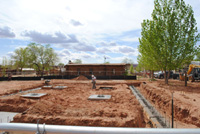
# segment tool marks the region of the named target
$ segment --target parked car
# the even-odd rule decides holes
[[[159,79],[163,79],[165,74],[164,72],[160,71],[156,74],[154,74],[154,77]],[[173,78],[173,72],[171,70],[169,77],[169,78]],[[168,76],[168,71],[166,73]]]
[[[158,73],[162,72],[160,71],[158,72],[154,72],[154,77],[157,78],[158,78]]]

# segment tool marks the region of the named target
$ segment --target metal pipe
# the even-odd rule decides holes
[[[45,125],[45,127],[41,124],[39,125],[39,129],[41,133],[44,131],[47,133],[45,134],[200,134],[200,129],[172,129],[164,128],[160,129],[156,128],[125,128],[105,127],[90,127],[78,126],[74,126],[54,125]],[[12,132],[15,134],[20,134],[24,133],[29,134],[35,134],[35,133],[37,130],[37,124],[19,123],[0,123],[0,132]]]

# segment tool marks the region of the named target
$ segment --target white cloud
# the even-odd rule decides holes
[[[138,54],[138,49],[128,46],[124,46],[126,45],[122,46],[117,46],[109,47],[109,49],[111,52],[112,53],[119,53],[124,55],[128,55],[129,54],[137,56],[136,54]]]
[[[67,35],[67,36],[64,34],[60,32],[55,32],[55,34],[53,35],[47,33],[43,34],[36,31],[24,31],[22,34],[22,36],[29,37],[32,41],[40,43],[57,43],[55,44],[60,43],[77,43],[78,41],[75,35],[71,34]]]
[[[8,52],[7,55],[7,57],[10,57],[14,55],[14,52]]]
[[[69,21],[71,22],[70,23],[74,26],[79,26],[84,25],[82,23],[73,19]]]
[[[14,38],[15,36],[14,32],[12,32],[10,27],[4,26],[6,27],[0,27],[0,38]]]
[[[124,57],[130,58],[134,57],[136,59],[138,52],[136,48],[126,45],[126,43],[134,42],[138,42],[138,38],[139,34],[126,32],[129,31],[135,31],[141,28],[141,22],[145,19],[150,19],[154,6],[153,0],[80,0],[11,0],[13,1],[2,0],[0,6],[0,28],[8,27],[7,29],[3,29],[3,34],[0,33],[0,36],[11,37],[16,39],[32,41],[40,43],[51,43],[65,62],[70,59],[81,59],[85,62],[92,63],[92,62],[103,63],[103,56],[106,55],[111,58],[109,60],[113,62],[120,62]],[[199,27],[200,21],[200,7],[200,0],[184,0],[188,3],[191,4],[194,10],[195,17]]]
[[[122,63],[122,61],[126,58],[130,59],[134,62],[132,63],[137,63],[137,58],[130,57],[126,56],[122,56],[118,57],[112,57],[109,61],[112,63]]]
[[[70,56],[71,54],[71,52],[66,49],[64,49],[60,51],[56,51],[56,52],[60,58],[61,57]]]
[[[97,51],[95,52],[103,54],[107,53],[111,53],[112,52],[109,48],[103,47],[99,48],[97,48]]]
[[[111,46],[115,46],[118,45],[114,42],[110,42],[108,43],[104,41],[103,41],[99,43],[98,44],[98,45],[107,47]]]
[[[81,51],[88,52],[96,51],[96,47],[88,44],[82,43],[78,43],[80,44],[74,45],[72,47],[73,49],[79,52]]]
[[[133,38],[129,37],[125,37],[121,39],[122,41],[133,42],[139,42],[139,37],[131,37]]]
[[[81,59],[82,61],[82,63],[103,63],[103,58],[99,55],[95,53],[78,52],[75,52],[71,53],[71,51],[69,55],[63,52],[60,52],[59,54],[60,58],[60,62],[67,64],[70,59],[72,62],[77,59]]]
[[[15,30],[18,37],[19,37],[21,32],[26,30],[29,31],[38,31],[42,33],[54,33],[58,31],[69,34],[75,34],[78,36],[83,36],[89,38],[94,37],[98,34],[112,34],[121,33],[125,31],[137,29],[141,29],[141,22],[145,19],[151,18],[151,14],[153,10],[154,5],[152,0],[116,0],[118,1],[110,0],[49,0],[16,0],[11,1],[1,1],[0,7],[1,11],[0,10],[1,25],[7,25]],[[200,1],[194,0],[186,0],[186,2],[192,5],[197,12],[195,12],[195,17],[200,18],[198,14],[199,9]],[[80,27],[83,23],[85,25]]]
[[[85,34],[89,35],[107,33],[107,34],[111,33],[113,34],[117,32],[118,33],[132,29],[136,29],[140,28],[140,24],[144,18],[150,18],[150,13],[153,8],[153,2],[148,1],[144,0],[121,0],[117,1],[107,0],[72,0],[41,0],[18,0],[13,2],[7,1],[3,1],[0,6],[1,12],[2,13],[0,16],[4,23],[15,29],[19,35],[20,32],[25,30],[32,31],[36,30],[42,33],[48,32],[47,33],[59,31],[63,32],[81,34]],[[74,25],[79,25],[83,24],[82,22],[87,25],[75,29]],[[73,25],[70,25],[71,22]]]

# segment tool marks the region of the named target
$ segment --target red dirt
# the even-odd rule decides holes
[[[188,87],[184,87],[184,82],[176,80],[169,80],[169,85],[165,85],[163,80],[154,81],[150,82],[144,79],[139,81],[128,80],[97,80],[97,90],[92,89],[92,85],[91,80],[51,80],[50,85],[54,86],[59,85],[68,86],[68,88],[61,90],[53,90],[49,89],[32,91],[36,93],[47,93],[48,95],[38,100],[21,98],[19,94],[2,98],[0,98],[0,111],[21,112],[14,118],[14,122],[19,122],[36,123],[38,118],[40,119],[40,123],[70,125],[92,126],[129,127],[148,127],[148,120],[144,117],[142,108],[141,107],[136,99],[129,90],[127,85],[133,85],[137,86],[145,80],[146,84],[141,84],[141,86],[137,87],[148,100],[162,113],[166,112],[167,117],[169,118],[171,114],[171,91],[175,92],[174,93],[175,125],[175,127],[182,128],[189,128],[200,127],[200,105],[197,104],[200,100],[200,83],[196,82],[192,83],[188,81]],[[45,81],[12,81],[10,82],[0,82],[0,94],[7,94],[13,91],[13,86],[18,91],[22,88],[25,90],[29,88],[26,85],[42,85]],[[112,95],[111,100],[92,101],[87,99],[91,94],[108,94]],[[113,89],[107,90],[101,90],[98,88],[103,86],[113,87]]]
[[[193,82],[195,83],[188,82],[188,86],[186,87],[184,86],[184,82],[183,82],[176,80],[171,80],[169,81],[169,85],[165,85],[163,80],[157,80],[159,81],[147,82],[145,83],[147,84],[142,84],[140,85],[142,86],[138,87],[142,93],[156,108],[160,110],[160,111],[164,116],[165,111],[169,118],[171,115],[171,95],[173,91],[174,93],[174,115],[175,119],[177,122],[178,127],[200,127],[200,112],[199,114],[200,109],[200,105],[197,104],[200,100],[200,84],[197,82]],[[185,125],[182,124],[184,123]]]
[[[23,112],[33,105],[34,104],[36,103],[36,100],[25,99],[18,96],[8,96],[10,97],[5,97],[0,99],[0,111],[15,112]]]
[[[117,81],[121,84],[112,85],[113,89],[111,90],[100,90],[98,84],[96,90],[92,89],[92,84],[90,80],[84,81],[62,80],[55,80],[51,81],[54,85],[62,83],[69,88],[61,90],[50,90],[44,89],[38,90],[32,92],[39,93],[47,93],[48,95],[38,100],[26,99],[19,97],[19,95],[11,96],[0,99],[0,111],[9,111],[22,112],[14,117],[14,122],[36,123],[39,118],[41,123],[62,125],[88,126],[93,126],[116,127],[146,127],[146,119],[143,114],[143,110],[136,99],[131,93],[131,92],[126,84],[122,84],[126,81]],[[93,94],[107,94],[112,95],[111,100],[88,100],[88,97]],[[102,81],[98,83],[101,85],[106,85],[107,81]]]
[[[79,75],[79,76],[73,79],[74,80],[88,80],[88,78],[82,75]]]
[[[19,92],[20,91],[24,91],[35,88],[40,87],[44,84],[44,81],[3,81],[1,82],[0,83],[0,96],[6,95]]]

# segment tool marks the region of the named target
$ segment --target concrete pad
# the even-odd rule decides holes
[[[92,95],[87,99],[92,100],[106,100],[111,99],[111,95]]]
[[[63,89],[67,88],[67,86],[54,86],[53,89]]]
[[[0,112],[0,123],[10,123],[8,122],[13,121],[14,116],[19,113],[11,112]]]
[[[28,93],[30,94],[22,95],[21,96],[21,97],[28,98],[34,98],[32,99],[36,98],[34,99],[40,98],[47,95],[46,93]]]

